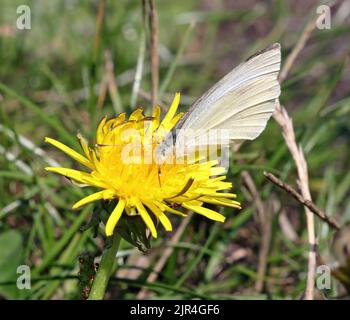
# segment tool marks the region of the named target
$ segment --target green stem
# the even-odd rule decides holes
[[[108,248],[104,250],[100,264],[90,292],[88,300],[103,300],[104,296],[112,270],[115,259],[119,246],[121,238],[118,233],[114,233],[112,237],[112,245]]]

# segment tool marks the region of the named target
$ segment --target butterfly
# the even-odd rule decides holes
[[[193,104],[164,139],[156,148],[156,157],[161,164],[167,159],[169,154],[174,155],[174,149],[177,158],[183,157],[184,154],[193,154],[197,148],[207,147],[218,142],[218,137],[210,138],[212,132],[225,132],[225,141],[230,142],[234,141],[238,142],[255,139],[260,135],[266,126],[268,121],[278,104],[278,99],[281,91],[278,79],[281,62],[281,48],[279,43],[275,43],[265,49],[255,54],[236,67],[199,98]]]

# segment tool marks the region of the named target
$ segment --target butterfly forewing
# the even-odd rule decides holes
[[[280,45],[276,43],[257,53],[235,68],[211,88],[192,105],[189,110],[180,120],[173,130],[172,135],[175,147],[190,152],[194,148],[204,143],[209,144],[215,143],[216,140],[206,139],[202,137],[206,135],[210,136],[209,132],[216,131],[225,131],[226,140],[251,140],[256,138],[264,129],[278,102],[278,98],[280,94],[280,86],[278,82],[278,74],[280,69],[281,59]],[[166,149],[172,146],[168,142],[159,145],[158,149]]]

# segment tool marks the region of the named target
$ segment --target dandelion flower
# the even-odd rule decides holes
[[[89,203],[99,200],[116,200],[117,204],[108,218],[105,229],[106,236],[111,236],[119,220],[123,214],[131,215],[140,215],[153,237],[157,238],[157,231],[151,216],[155,216],[167,231],[172,231],[172,225],[166,213],[176,214],[181,216],[185,216],[181,208],[187,209],[216,221],[224,222],[225,217],[219,213],[203,206],[204,203],[239,208],[239,202],[233,200],[237,195],[227,192],[233,185],[226,181],[224,175],[225,169],[218,166],[216,161],[196,162],[178,164],[165,163],[161,165],[155,161],[142,161],[138,163],[124,163],[123,158],[127,145],[137,142],[141,147],[139,155],[143,160],[147,151],[153,152],[159,143],[181,118],[182,113],[176,114],[181,94],[177,93],[165,117],[160,121],[160,107],[155,107],[152,117],[146,117],[141,108],[136,109],[127,120],[124,112],[111,119],[104,117],[97,128],[95,147],[90,147],[85,139],[79,133],[77,137],[82,148],[83,154],[77,152],[56,140],[46,137],[45,141],[51,144],[65,153],[88,169],[83,171],[60,167],[47,167],[46,170],[62,175],[78,183],[95,187],[100,190],[74,203],[72,208],[76,209]],[[134,133],[125,139],[125,133],[129,130]]]

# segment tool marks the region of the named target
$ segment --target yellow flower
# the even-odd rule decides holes
[[[88,172],[59,167],[47,167],[46,170],[65,176],[79,183],[99,188],[101,190],[82,199],[73,205],[73,210],[96,200],[117,200],[118,203],[108,218],[105,230],[107,236],[111,236],[115,227],[123,213],[130,215],[140,215],[153,236],[157,238],[157,232],[150,214],[154,215],[167,231],[172,231],[172,225],[165,212],[185,216],[178,208],[183,207],[213,220],[223,222],[226,218],[217,212],[201,206],[205,203],[240,208],[239,202],[232,200],[237,196],[232,193],[218,192],[232,188],[232,183],[224,181],[226,177],[222,175],[225,169],[217,166],[217,161],[197,162],[178,164],[165,163],[160,165],[155,161],[144,161],[147,154],[154,152],[155,148],[181,117],[182,113],[176,114],[181,95],[177,93],[164,119],[160,122],[160,107],[155,108],[152,117],[145,117],[141,108],[136,109],[127,120],[124,112],[111,119],[103,118],[98,127],[95,147],[89,147],[87,142],[81,135],[77,136],[84,154],[82,155],[56,140],[46,137],[45,141],[51,144],[70,156],[88,169]],[[124,163],[125,147],[134,143],[139,143],[141,149],[137,156],[143,161]],[[125,137],[128,130],[132,133]]]

